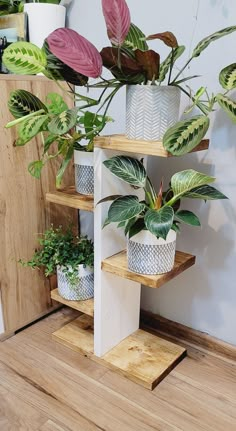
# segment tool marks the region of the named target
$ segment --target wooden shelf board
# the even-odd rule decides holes
[[[73,208],[92,212],[94,209],[94,201],[93,196],[87,195],[83,195],[76,192],[74,187],[72,186],[71,186],[64,189],[46,193],[46,200],[49,202],[56,204],[62,205]]]
[[[76,310],[77,310],[89,316],[93,317],[94,315],[94,300],[93,298],[83,301],[75,301],[67,300],[61,297],[58,292],[58,289],[55,289],[51,291],[51,298],[56,301]]]
[[[161,338],[139,329],[120,343],[101,358],[96,357],[93,353],[93,318],[83,315],[53,333],[53,339],[70,348],[80,353],[135,382],[151,390],[153,390],[160,381],[185,357],[186,353],[185,349]]]
[[[124,135],[113,135],[109,136],[102,136],[95,138],[95,147],[119,151],[145,155],[149,155],[161,157],[172,157],[174,156],[165,150],[161,141],[151,141],[135,140],[129,139]],[[196,152],[209,149],[209,140],[204,138],[199,145],[192,150],[192,152]]]
[[[159,275],[148,275],[138,274],[133,272],[128,269],[127,262],[127,254],[125,250],[106,259],[102,263],[102,270],[124,278],[132,280],[152,288],[158,288],[178,275],[190,267],[195,264],[195,256],[182,252],[176,251],[174,268],[170,272]]]

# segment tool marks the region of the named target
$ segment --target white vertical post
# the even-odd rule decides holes
[[[128,185],[115,177],[103,166],[103,161],[117,154],[117,152],[95,148],[94,161],[95,159],[95,192],[94,196],[95,206],[94,242],[95,246],[95,293],[94,338],[94,352],[99,358],[139,328],[140,301],[141,285],[135,282],[121,278],[117,276],[103,272],[101,269],[101,263],[104,259],[125,249],[126,247],[126,240],[122,229],[118,229],[115,225],[109,225],[102,230],[102,226],[107,214],[107,210],[111,202],[96,205],[97,202],[106,196],[120,194],[137,194],[137,192]]]

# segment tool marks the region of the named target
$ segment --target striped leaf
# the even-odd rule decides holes
[[[235,88],[236,88],[236,63],[234,63],[226,67],[220,72],[219,79],[221,86],[227,90],[231,90]]]
[[[76,125],[77,121],[77,115],[78,109],[76,108],[72,108],[74,109],[69,109],[64,111],[55,117],[53,119],[48,125],[48,130],[52,133],[58,135],[62,135],[68,132],[69,131]]]
[[[193,188],[190,193],[189,191],[185,196],[185,197],[195,199],[211,200],[226,199],[228,199],[225,195],[213,187],[208,185],[203,185]]]
[[[174,64],[178,58],[182,55],[185,50],[185,45],[184,47],[183,45],[173,49],[173,52],[170,53],[165,60],[161,63],[160,68],[159,80],[160,82],[164,81],[165,78],[170,68],[171,64]]]
[[[144,220],[147,229],[154,235],[159,238],[160,237],[164,239],[165,240],[172,226],[174,217],[174,211],[172,207],[163,207],[157,211],[158,210],[151,209],[146,212]]]
[[[26,42],[16,42],[9,45],[4,51],[3,58],[3,62],[5,65],[12,73],[24,75],[32,75],[44,72],[46,64],[46,56],[44,52],[39,48],[33,44]]]
[[[118,222],[127,221],[134,218],[135,217],[145,210],[145,204],[140,202],[137,196],[129,195],[125,196],[123,196],[115,200],[111,205],[108,212],[108,218],[110,222]]]
[[[204,186],[215,181],[215,178],[213,177],[208,176],[204,174],[191,169],[187,170],[181,171],[173,175],[171,179],[171,187],[175,198],[177,195],[179,198],[183,197],[189,193],[194,189],[198,187]]]
[[[125,0],[102,0],[102,9],[106,24],[108,36],[113,45],[121,46],[125,39],[128,34],[131,22],[130,19],[130,12],[127,4]]]
[[[231,26],[216,32],[205,38],[200,41],[197,45],[193,51],[192,56],[191,58],[198,57],[202,52],[204,50],[213,42],[218,39],[223,37],[235,31],[236,31],[236,26]]]
[[[236,102],[231,99],[228,97],[223,95],[223,94],[220,93],[216,95],[216,99],[219,104],[221,107],[229,116],[235,123],[236,121]]]
[[[32,113],[32,112],[36,112],[42,109],[46,112],[47,112],[47,108],[46,107],[41,101],[39,98],[29,92],[25,90],[16,90],[10,93],[10,97],[8,103],[8,107],[12,115],[16,118],[20,118]]]
[[[44,127],[43,127],[48,120],[48,115],[37,115],[21,123],[18,133],[18,138],[15,145],[20,146],[24,145],[28,142],[34,137],[41,131],[42,131]]]
[[[128,34],[126,37],[125,41],[123,43],[122,47],[125,47],[134,51],[134,50],[139,49],[143,51],[149,50],[148,46],[147,42],[146,42],[144,33],[138,28],[135,24],[131,23]]]
[[[147,174],[145,169],[143,165],[140,161],[130,157],[122,156],[115,156],[103,162],[103,163],[110,171],[114,175],[127,183],[137,187],[144,187],[146,183]]]
[[[201,141],[205,135],[209,127],[210,122],[208,117],[204,116],[196,116],[189,119],[176,123],[175,125],[168,129],[163,138],[163,145],[167,151],[176,156],[183,155],[193,150]]]

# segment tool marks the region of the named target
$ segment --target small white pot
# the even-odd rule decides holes
[[[157,239],[150,231],[143,230],[128,240],[127,254],[128,256],[128,267],[131,271],[142,274],[154,275],[168,272],[172,270],[174,265],[176,244],[176,234],[172,229],[168,234],[166,240],[161,238]]]
[[[94,152],[89,152],[74,150],[74,154],[75,176],[75,187],[77,192],[84,195],[94,195]]]
[[[126,134],[129,139],[146,140],[153,140],[157,141],[162,139],[167,129],[175,124],[179,120],[180,100],[180,89],[176,87],[172,86],[142,85],[127,85],[126,102]]]
[[[94,296],[94,272],[93,268],[87,266],[79,265],[78,268],[78,274],[79,280],[77,285],[71,285],[67,277],[66,272],[63,271],[64,267],[57,266],[57,274],[58,292],[64,299],[69,300],[86,300]]]
[[[24,5],[24,12],[26,12],[28,16],[28,23],[29,41],[34,44],[41,48],[43,45],[44,41],[49,35],[51,33],[58,28],[62,28],[65,27],[66,9],[64,6],[57,5],[53,4],[39,3],[29,3]]]

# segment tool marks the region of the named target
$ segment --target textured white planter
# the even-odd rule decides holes
[[[58,28],[65,27],[66,9],[64,6],[57,5],[53,4],[39,3],[30,3],[24,5],[24,12],[26,12],[28,16],[28,21],[29,41],[37,46],[42,47],[43,44],[48,35]]]
[[[132,271],[137,273],[153,275],[165,273],[171,271],[174,265],[176,242],[176,233],[172,230],[168,233],[166,241],[160,238],[158,239],[148,231],[143,230],[139,233],[128,240],[128,246],[127,250],[128,260],[128,268]]]
[[[94,152],[87,152],[74,150],[74,154],[75,176],[75,187],[77,192],[86,195],[94,195]]]
[[[178,121],[179,117],[180,103],[180,91],[177,87],[169,86],[143,85],[132,85],[127,86],[126,101],[126,134],[129,139],[152,140],[161,140],[163,137],[167,129]]]
[[[77,285],[71,285],[67,278],[66,274],[63,270],[63,267],[57,266],[57,274],[58,292],[64,299],[69,300],[86,300],[94,296],[94,272],[93,268],[89,267],[85,267],[82,265],[78,265],[78,272],[79,280]]]

